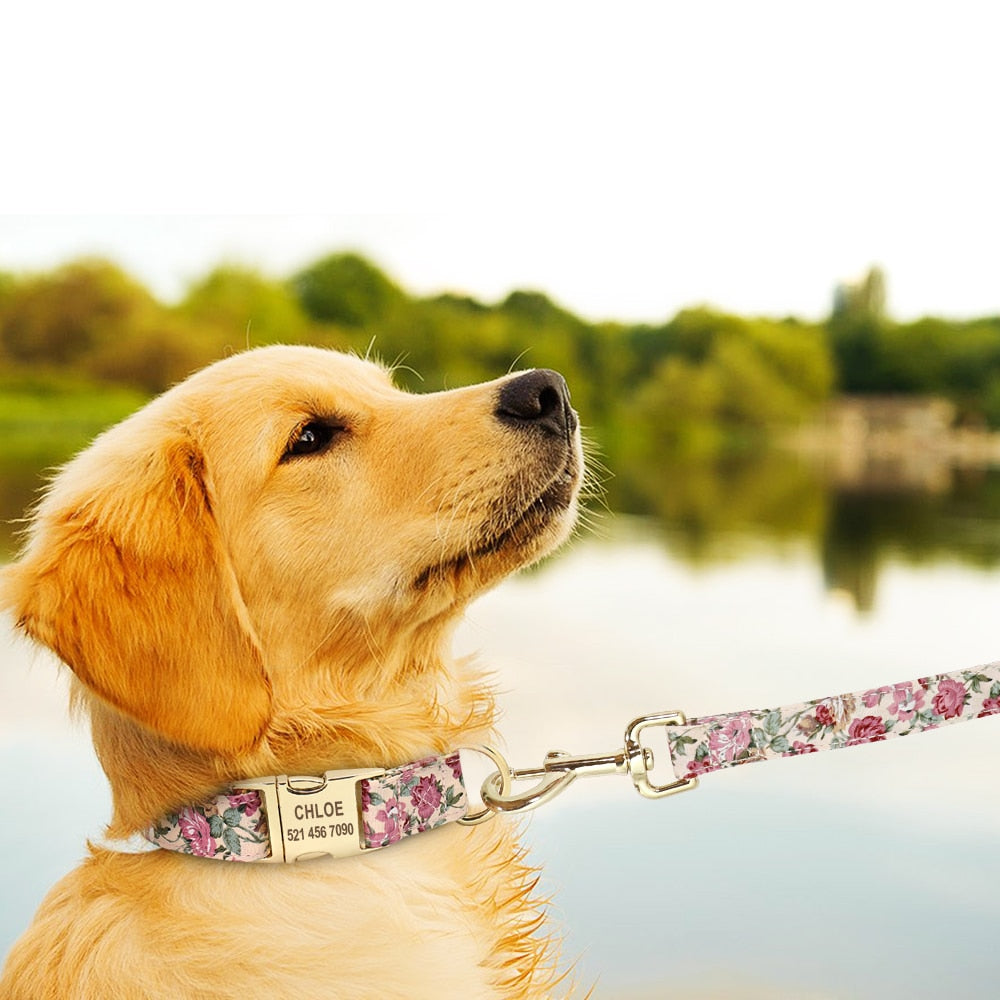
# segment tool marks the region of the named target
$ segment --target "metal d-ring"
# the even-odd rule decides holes
[[[484,791],[488,782],[498,779],[501,793],[505,795],[510,792],[513,774],[505,758],[493,747],[483,744],[477,744],[459,748],[483,754],[489,758],[497,767],[497,771],[492,774],[483,785]],[[491,819],[496,814],[496,810],[483,794],[483,807],[479,810],[467,812],[465,816],[457,820],[460,825],[474,826]]]
[[[510,771],[509,777],[515,781],[536,780],[538,784],[521,795],[510,795],[509,781],[505,782],[499,773],[492,774],[484,781],[481,791],[482,800],[492,810],[504,812],[514,812],[531,809],[546,803],[559,794],[576,779],[577,773],[571,770],[556,771],[544,767],[539,768]]]

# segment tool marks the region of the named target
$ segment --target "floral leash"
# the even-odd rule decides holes
[[[521,770],[501,769],[484,782],[483,799],[490,810],[514,812],[535,807],[553,798],[579,776],[627,773],[643,797],[658,798],[695,788],[701,776],[730,767],[772,759],[867,744],[938,728],[952,723],[1000,714],[1000,661],[972,669],[934,675],[891,685],[770,709],[744,711],[687,720],[681,712],[664,712],[635,719],[626,729],[624,747],[610,753],[574,757],[558,750],[548,754],[540,767]],[[672,779],[662,785],[654,772],[655,754],[642,740],[644,731],[664,728],[670,759],[668,770]],[[526,792],[518,793],[513,787],[518,780],[534,782]]]
[[[241,781],[202,804],[185,807],[156,821],[144,834],[157,847],[194,856],[232,861],[292,861],[324,856],[343,857],[365,853],[455,821],[473,825],[501,812],[518,812],[546,803],[580,775],[629,774],[640,794],[654,799],[696,787],[699,776],[743,764],[877,742],[1000,713],[1000,661],[979,667],[771,709],[745,711],[686,720],[681,713],[669,712],[636,718],[627,728],[624,747],[611,753],[577,757],[552,751],[538,768],[513,770],[496,750],[480,746],[468,748],[487,755],[499,768],[482,783],[483,808],[470,813],[459,753],[427,758],[387,770],[329,771],[318,777],[298,778],[283,776]],[[654,754],[641,740],[646,729],[664,727],[674,780],[662,786],[653,776]],[[534,781],[527,793],[515,793],[514,783]]]
[[[746,763],[871,743],[934,729],[957,722],[1000,714],[1000,661],[968,670],[929,676],[910,681],[778,708],[702,717],[666,730],[675,776],[686,779]]]

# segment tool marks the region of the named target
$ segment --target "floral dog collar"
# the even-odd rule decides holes
[[[156,846],[181,853],[220,860],[286,862],[324,856],[345,857],[376,849],[465,817],[468,808],[459,753],[429,758],[388,770],[329,771],[318,777],[290,777],[285,775],[241,781],[207,801],[161,817],[143,835]]]

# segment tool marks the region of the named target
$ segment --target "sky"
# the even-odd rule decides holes
[[[110,255],[169,302],[220,260],[249,264],[281,277],[329,250],[360,249],[412,292],[459,291],[493,302],[518,286],[539,289],[587,319],[663,320],[687,305],[708,304],[735,312],[820,318],[829,311],[834,286],[879,264],[888,274],[889,310],[898,318],[1000,314],[1000,154],[994,48],[1000,11],[993,3],[803,2],[628,2],[616,5],[512,0],[500,7],[462,3],[352,5],[178,0],[167,9],[107,0],[86,5],[40,0],[6,11],[0,41],[0,85],[8,96],[0,138],[0,270],[40,270],[86,252]]]

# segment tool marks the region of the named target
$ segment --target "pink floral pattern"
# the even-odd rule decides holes
[[[195,856],[235,861],[251,861],[264,859],[271,855],[266,815],[259,792],[230,790],[200,805],[183,807],[178,813],[163,816],[145,832],[146,838],[159,847]]]
[[[1000,662],[968,670],[931,676],[916,680],[779,708],[699,718],[667,730],[674,771],[679,778],[686,779],[731,766],[773,758],[866,744],[930,729],[962,720],[1000,714]]]
[[[728,763],[732,763],[746,751],[750,744],[751,736],[751,719],[749,714],[741,713],[722,722],[719,726],[712,729],[709,734],[709,746],[712,759]]]
[[[366,845],[370,848],[381,847],[398,841],[404,837],[435,828],[466,815],[467,803],[458,752],[443,758],[433,757],[387,772],[383,777],[365,780],[362,787],[362,808]]]
[[[362,820],[366,848],[379,848],[461,818],[468,809],[459,754],[455,752],[447,757],[429,757],[361,781]],[[184,807],[176,813],[163,816],[145,832],[146,838],[159,847],[199,857],[236,861],[258,861],[272,856],[264,799],[258,791],[242,789],[238,785],[203,803]]]
[[[969,693],[964,685],[956,680],[947,678],[942,680],[932,701],[933,710],[945,719],[955,718],[960,715],[965,704],[969,699]]]

